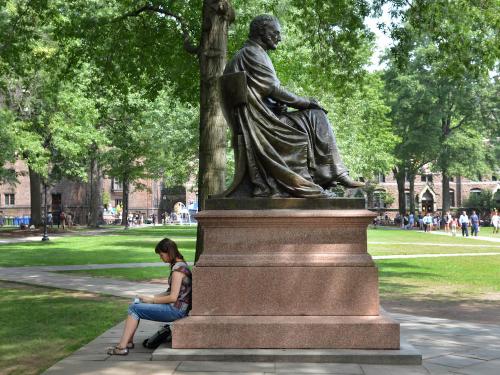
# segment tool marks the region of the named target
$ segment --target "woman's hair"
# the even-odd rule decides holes
[[[159,242],[156,246],[155,249],[155,253],[159,254],[160,253],[164,253],[168,254],[171,261],[170,264],[172,268],[175,265],[177,257],[183,260],[185,259],[179,251],[176,243],[168,238],[165,238]]]

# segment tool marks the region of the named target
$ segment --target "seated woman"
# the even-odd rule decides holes
[[[168,288],[166,292],[151,296],[139,295],[137,301],[129,306],[127,319],[125,325],[124,331],[118,345],[107,350],[108,355],[127,355],[130,349],[134,348],[133,338],[141,319],[163,322],[171,322],[182,318],[186,316],[191,308],[191,273],[183,257],[179,251],[175,242],[167,238],[165,238],[156,245],[155,251],[165,263],[170,263],[171,269],[171,273],[168,282]]]

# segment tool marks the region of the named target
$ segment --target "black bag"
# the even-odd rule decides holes
[[[171,341],[172,337],[172,335],[169,324],[164,326],[164,327],[159,330],[154,334],[150,337],[144,340],[142,345],[146,348],[151,349],[155,349],[160,345],[167,342]]]

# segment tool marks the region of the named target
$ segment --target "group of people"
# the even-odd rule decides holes
[[[425,216],[420,213],[415,217],[412,213],[401,216],[398,213],[394,221],[396,225],[400,225],[406,229],[412,229],[416,227],[426,232],[442,229],[446,232],[452,233],[450,235],[456,236],[457,230],[461,228],[462,236],[467,237],[469,236],[469,228],[472,236],[478,236],[480,229],[481,221],[477,213],[474,209],[469,217],[464,209],[460,214],[452,215],[451,212],[446,212],[443,216],[438,212],[433,215],[429,212]],[[500,217],[496,208],[491,215],[491,224],[493,227],[493,234],[500,232]]]
[[[51,227],[52,228],[55,224],[58,228],[62,226],[62,229],[66,229],[66,227],[71,227],[74,225],[73,221],[73,217],[72,213],[61,210],[61,211],[53,213],[48,211],[47,216],[47,225]]]

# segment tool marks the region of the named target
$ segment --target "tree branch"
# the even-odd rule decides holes
[[[198,55],[199,51],[199,46],[195,46],[192,42],[187,23],[184,18],[180,15],[172,11],[161,6],[156,6],[147,4],[137,9],[127,13],[115,19],[114,22],[122,20],[131,17],[136,17],[145,12],[155,12],[166,16],[174,20],[180,27],[183,38],[183,42],[184,48],[187,52],[191,54]]]
[[[465,115],[462,119],[456,126],[452,127],[449,128],[450,132],[450,133],[455,130],[461,127],[466,121],[469,118],[468,114],[466,117]]]

